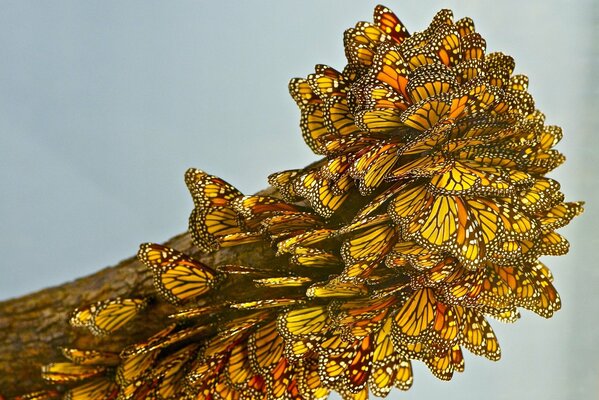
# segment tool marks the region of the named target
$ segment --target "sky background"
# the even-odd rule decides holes
[[[289,78],[310,74],[314,64],[323,63],[340,69],[345,65],[341,33],[359,20],[370,20],[375,2],[365,1],[146,1],[39,1],[0,1],[0,245],[0,301],[89,274],[135,254],[139,242],[162,242],[185,230],[192,204],[183,182],[184,170],[193,166],[222,177],[248,194],[266,187],[266,176],[273,171],[302,167],[316,159],[301,139],[298,110],[286,90]],[[546,259],[555,276],[555,283],[562,296],[563,309],[549,321],[526,312],[516,325],[493,324],[502,346],[503,358],[497,363],[467,355],[465,372],[449,383],[438,381],[416,362],[414,387],[408,393],[394,392],[389,399],[544,399],[599,399],[599,354],[598,337],[599,275],[594,250],[599,247],[597,204],[599,200],[599,142],[594,124],[599,113],[599,4],[590,0],[566,1],[516,0],[392,1],[385,3],[399,15],[410,31],[423,29],[441,7],[453,8],[456,18],[472,16],[490,51],[504,51],[516,59],[516,72],[528,75],[537,107],[547,114],[547,123],[563,126],[565,136],[558,148],[567,155],[567,163],[554,172],[569,200],[587,200],[587,212],[562,231],[574,245],[568,257]]]

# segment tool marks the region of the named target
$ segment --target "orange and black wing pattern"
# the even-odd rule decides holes
[[[138,258],[151,269],[154,274],[154,284],[158,292],[167,299],[170,303],[178,304],[195,298],[210,291],[218,282],[220,278],[216,271],[202,263],[186,255],[171,248],[157,244],[146,243],[141,245],[138,254]]]

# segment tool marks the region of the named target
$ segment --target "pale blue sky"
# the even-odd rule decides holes
[[[135,1],[0,1],[0,183],[3,189],[0,198],[0,299],[17,296],[91,273],[134,254],[140,241],[162,241],[186,229],[186,220],[192,205],[181,178],[187,167],[194,166],[220,176],[250,194],[266,186],[266,175],[277,170],[301,167],[316,159],[303,143],[298,126],[299,114],[286,89],[290,77],[307,75],[318,62],[343,67],[342,32],[359,20],[370,20],[375,2],[367,1]],[[468,356],[465,372],[449,383],[437,381],[422,366],[416,366],[414,387],[407,393],[394,392],[391,399],[480,399],[595,399],[599,397],[599,350],[596,340],[599,279],[593,250],[598,249],[597,218],[599,147],[593,123],[599,109],[597,82],[599,72],[599,8],[591,1],[394,0],[387,3],[412,31],[424,28],[438,8],[451,7],[457,18],[470,15],[492,51],[501,50],[515,56],[517,73],[528,74],[537,106],[547,114],[547,123],[563,126],[565,135],[559,147],[569,159],[553,176],[560,180],[569,199],[587,199],[587,213],[563,231],[574,244],[570,256],[548,260],[565,305],[551,321],[527,314],[513,327],[494,322],[504,352],[499,364]]]

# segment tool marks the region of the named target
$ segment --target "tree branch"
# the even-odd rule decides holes
[[[155,297],[152,275],[134,256],[113,267],[106,268],[92,275],[21,297],[0,303],[0,398],[42,389],[47,386],[41,378],[40,369],[43,365],[63,359],[59,347],[73,347],[85,349],[100,348],[104,350],[118,351],[126,345],[148,338],[148,332],[154,332],[164,326],[164,321],[175,308],[157,297],[143,316],[108,337],[94,337],[85,329],[72,328],[68,323],[69,314],[77,307],[112,297]],[[262,265],[275,255],[273,250],[261,244],[225,248],[210,254],[197,254],[188,234],[184,233],[170,239],[166,245],[196,257],[208,265],[238,264],[247,265]],[[258,193],[262,195],[276,195],[276,191],[270,188]]]

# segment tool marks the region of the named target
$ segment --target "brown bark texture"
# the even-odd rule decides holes
[[[126,345],[142,340],[165,325],[168,315],[174,311],[174,307],[157,297],[153,285],[152,273],[134,256],[112,267],[106,268],[90,276],[0,303],[0,400],[28,392],[49,387],[41,378],[41,366],[52,362],[67,361],[61,354],[60,347],[69,347],[118,351]],[[68,322],[69,316],[76,307],[115,297],[149,297],[153,299],[149,307],[130,324],[106,337],[95,337],[86,329],[71,327]],[[274,258],[274,250],[261,244],[224,248],[209,254],[198,254],[187,232],[169,239],[166,245],[191,255],[208,265],[240,264],[245,265],[260,265]],[[275,189],[266,189],[258,194],[275,196]]]

